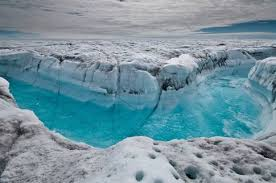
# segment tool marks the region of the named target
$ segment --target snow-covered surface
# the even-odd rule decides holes
[[[137,137],[129,138],[107,149],[97,149],[87,145],[73,142],[48,130],[31,111],[19,109],[14,104],[14,100],[8,89],[8,82],[1,78],[0,83],[0,182],[6,183],[15,182],[87,182],[91,183],[118,182],[122,183],[141,182],[149,183],[182,182],[210,182],[214,183],[229,182],[276,182],[276,131],[261,137],[257,140],[242,140],[218,137],[187,140],[176,140],[168,142],[157,142],[145,137]],[[91,92],[84,93],[89,89],[98,94],[93,97],[98,99],[98,96],[114,98],[118,96],[126,96],[130,101],[132,97],[147,97],[149,104],[154,105],[152,101],[156,101],[162,90],[172,90],[184,87],[195,79],[199,74],[221,67],[227,68],[243,64],[255,65],[256,59],[250,55],[259,52],[265,56],[268,50],[274,53],[275,48],[267,43],[244,43],[215,46],[218,43],[210,43],[209,46],[196,43],[188,46],[179,43],[118,41],[74,42],[36,42],[24,43],[1,43],[3,48],[0,52],[0,70],[1,74],[19,79],[53,89],[59,88],[69,95],[76,97],[77,90],[84,91],[81,96],[91,97]],[[275,60],[271,58],[263,61],[259,61],[251,73],[257,70],[256,74],[262,77],[249,77],[270,90],[264,79],[275,78],[275,72],[270,72],[269,68],[275,68]],[[269,69],[258,69],[260,67]]]
[[[157,105],[162,90],[180,89],[195,80],[196,76],[200,73],[220,67],[231,67],[242,64],[254,64],[257,60],[251,56],[257,53],[264,55],[271,54],[276,54],[276,50],[272,42],[252,41],[235,42],[207,41],[159,41],[155,40],[133,41],[96,41],[30,41],[26,42],[8,41],[3,41],[0,45],[0,74],[4,76],[13,77],[41,87],[49,89],[83,101],[93,100],[103,105],[111,105],[118,97],[130,101],[138,107],[147,107],[151,108]],[[106,96],[111,97],[106,102]],[[142,104],[140,98],[144,98]]]
[[[252,69],[249,74],[249,79],[250,79],[257,82],[258,83],[263,86],[267,88],[266,89],[270,91],[275,95],[276,89],[276,74],[275,76],[276,70],[276,57],[270,57],[263,60],[257,62],[255,66]],[[273,98],[276,96],[272,96]],[[274,98],[273,101],[275,100]]]
[[[252,81],[252,85],[255,89],[260,91],[272,104],[272,111],[273,109],[272,116],[272,121],[266,128],[266,132],[265,130],[264,136],[266,136],[269,138],[266,140],[274,141],[275,144],[275,137],[269,137],[274,134],[275,134],[276,130],[276,57],[270,57],[263,60],[258,61],[254,67],[251,70],[248,77]],[[257,82],[257,87],[256,85]]]
[[[0,105],[0,127],[1,131],[0,146],[0,160],[1,164],[0,169],[0,181],[4,183],[17,182],[87,182],[92,183],[115,182],[126,183],[145,182],[149,183],[168,182],[218,182],[276,182],[276,148],[265,143],[251,140],[241,140],[226,138],[204,138],[187,141],[182,140],[167,142],[157,142],[145,137],[141,137],[129,138],[107,149],[96,149],[83,144],[77,144],[69,141],[58,135],[48,131],[31,111],[23,110],[17,108],[2,99]]]
[[[0,79],[0,98],[5,99],[5,100],[15,104],[14,99],[12,95],[11,93],[10,95],[9,88],[9,82],[3,78],[1,76]]]

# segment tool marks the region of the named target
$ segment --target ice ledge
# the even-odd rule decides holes
[[[261,139],[275,144],[276,140],[275,136],[276,132],[276,57],[270,57],[263,60],[258,61],[255,66],[251,69],[249,74],[248,77],[251,82],[254,89],[259,91],[262,94],[271,102],[272,106],[272,120],[266,128],[261,137],[258,137]]]
[[[66,55],[52,51],[45,55],[43,51],[20,49],[22,50],[0,50],[0,75],[22,80],[27,82],[77,99],[83,101],[99,101],[102,105],[107,95],[111,98],[105,105],[111,105],[119,97],[131,101],[140,101],[135,98],[144,98],[143,103],[133,103],[139,108],[147,107],[148,108],[154,108],[157,104],[163,90],[177,90],[183,88],[193,82],[198,74],[220,67],[232,67],[237,65],[248,64],[253,65],[257,60],[243,49],[219,49],[208,49],[193,51],[179,55],[170,59],[159,59],[160,55],[156,54],[151,55],[136,54],[133,56],[118,58],[105,55],[108,59],[97,60],[95,55],[101,54],[101,50],[91,51],[87,53],[93,55],[88,57],[72,55]]]
[[[275,102],[276,94],[276,57],[270,57],[263,60],[257,62],[256,64],[251,70],[249,74],[249,79],[256,82],[260,85],[264,87],[271,92],[271,99],[272,103]]]
[[[6,101],[15,105],[15,101],[12,95],[9,90],[9,82],[3,78],[1,76],[0,78],[0,98]]]

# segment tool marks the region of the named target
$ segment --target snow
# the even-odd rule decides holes
[[[144,107],[153,108],[157,104],[159,96],[160,90],[159,85],[157,79],[148,72],[146,71],[137,69],[134,64],[128,63],[124,63],[120,65],[119,80],[118,87],[119,89],[118,94],[120,98],[132,105],[136,105],[136,108],[146,108]],[[133,97],[129,97],[130,94]]]
[[[9,92],[9,82],[3,78],[0,78],[0,87],[1,91],[5,92],[5,93],[10,95]]]
[[[256,59],[250,55],[250,54],[245,51],[241,50],[230,50],[228,53],[228,60],[227,64],[230,65],[234,66],[237,65],[255,63]]]
[[[249,77],[250,79],[255,81],[259,83],[259,84],[263,86],[267,89],[272,92],[274,92],[276,83],[275,84],[276,76],[275,74],[276,70],[276,57],[271,57],[264,59],[265,60],[258,61],[251,71],[250,70]]]
[[[48,130],[32,111],[19,109],[15,104],[13,98],[8,89],[9,83],[1,77],[0,84],[0,183],[21,182],[80,182],[107,183],[111,182],[130,183],[140,182],[151,183],[197,182],[227,183],[248,182],[276,182],[276,131],[251,140],[216,137],[185,140],[175,140],[167,142],[158,142],[146,137],[136,137],[128,138],[107,149],[99,149],[80,143],[74,142]],[[54,90],[58,88],[62,92],[75,97],[98,100],[101,104],[103,99],[108,104],[118,95],[131,101],[136,97],[150,101],[147,105],[155,106],[163,89],[170,89],[170,95],[177,89],[182,88],[194,81],[205,72],[210,72],[218,68],[227,69],[244,64],[256,65],[250,72],[249,79],[265,87],[270,93],[275,91],[272,84],[275,80],[275,58],[268,58],[259,62],[253,54],[258,52],[264,55],[276,48],[263,49],[264,43],[241,43],[239,47],[234,43],[227,47],[205,46],[197,43],[188,47],[183,48],[183,43],[175,43],[123,42],[98,42],[76,42],[72,44],[57,44],[29,42],[29,47],[22,43],[10,44],[17,47],[0,51],[0,74],[19,79]]]
[[[276,57],[270,57],[263,60],[258,61],[255,66],[251,69],[249,74],[248,76],[249,78],[252,82],[252,86],[256,89],[260,88],[259,91],[262,94],[272,103],[273,117],[273,118],[266,129],[266,131],[263,136],[267,136],[267,137],[272,144],[273,142],[274,144],[274,137],[269,137],[276,132],[276,126],[275,122],[276,120],[276,99],[275,101],[276,95]],[[253,85],[255,84],[256,82],[258,86]],[[272,142],[271,141],[273,138]]]
[[[96,149],[83,144],[78,144],[65,139],[61,136],[47,130],[32,112],[16,108],[1,99],[0,105],[1,111],[0,119],[1,137],[0,156],[2,168],[0,172],[0,179],[2,183],[11,182],[87,182],[100,183],[109,182],[134,183],[139,181],[148,183],[157,182],[226,182],[245,182],[251,180],[258,182],[275,182],[276,162],[276,148],[262,142],[248,140],[241,140],[226,138],[207,138],[195,139],[187,141],[183,140],[176,140],[168,142],[157,142],[145,137],[137,137],[129,138],[107,149]]]
[[[162,90],[177,90],[182,88],[196,80],[199,74],[220,67],[232,67],[236,65],[247,64],[253,65],[257,60],[251,56],[255,53],[264,53],[264,55],[276,53],[273,43],[255,42],[241,42],[238,44],[234,42],[230,42],[224,46],[220,46],[219,42],[191,42],[187,41],[188,46],[181,41],[99,41],[94,41],[31,41],[27,43],[8,41],[0,43],[6,49],[0,49],[0,74],[6,76],[22,80],[31,84],[57,92],[77,99],[83,101],[97,100],[99,104],[107,106],[116,101],[116,98],[121,97],[134,102],[137,107],[147,107],[151,108],[157,104],[159,96]],[[142,105],[134,98],[145,98],[148,104]],[[109,96],[114,99],[111,103],[104,100],[105,96]]]
[[[9,82],[3,78],[1,76],[0,78],[0,98],[4,99],[10,102],[11,103],[15,104],[14,99],[12,95],[9,91]]]
[[[162,88],[166,90],[170,88],[174,89],[178,89],[182,88],[186,85],[191,81],[195,80],[196,72],[198,68],[198,66],[196,62],[196,58],[192,57],[192,56],[187,54],[183,54],[176,58],[173,58],[167,61],[167,62],[162,68],[160,72],[160,76],[162,85]]]

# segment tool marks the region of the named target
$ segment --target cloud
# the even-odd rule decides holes
[[[213,26],[220,26],[233,23],[267,19],[276,19],[276,0],[178,0],[156,0],[152,1],[146,0],[126,0],[122,1],[114,0],[83,0],[79,1],[73,0],[26,0],[22,1],[14,0],[7,0],[5,1],[0,1],[0,25],[6,27],[13,27],[19,31],[30,32],[37,32],[43,35],[57,37],[61,37],[65,35],[96,35],[121,36],[123,35],[141,37],[148,36],[161,36],[180,35],[203,28]]]

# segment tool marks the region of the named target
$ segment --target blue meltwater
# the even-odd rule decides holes
[[[153,111],[146,109],[136,109],[127,107],[127,105],[116,104],[109,107],[105,107],[97,105],[92,101],[88,102],[81,102],[57,93],[42,89],[23,82],[8,78],[12,92],[18,104],[22,108],[26,108],[34,111],[46,127],[74,140],[84,142],[97,147],[108,147],[129,136],[147,136],[159,140],[186,139],[197,137],[226,136],[228,137],[247,138],[262,130],[261,119],[262,111],[262,107],[249,93],[244,86],[247,81],[246,76],[232,74],[228,75],[221,74],[217,74],[207,78],[196,86],[189,87],[181,91],[163,91],[157,108]]]

